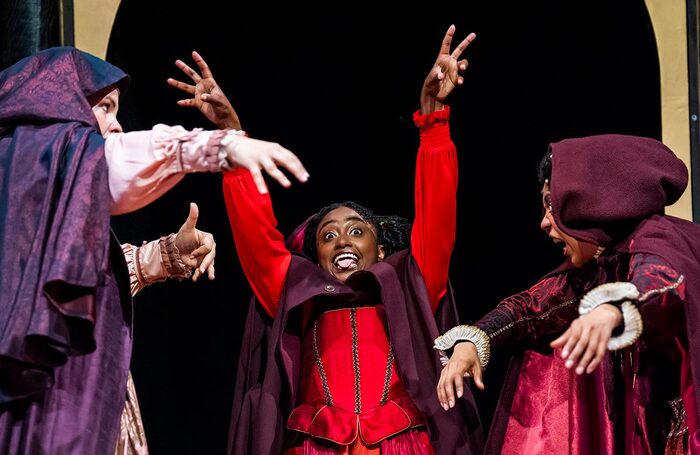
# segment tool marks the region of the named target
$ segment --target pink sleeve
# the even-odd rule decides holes
[[[179,126],[169,126],[160,124],[155,126],[152,130],[112,134],[106,139],[105,152],[108,167],[110,192],[113,202],[111,211],[113,215],[127,213],[142,208],[160,197],[177,184],[183,177],[185,173],[198,172],[219,172],[226,156],[221,143],[227,135],[239,135],[243,132],[231,130],[203,131],[199,129],[189,131]]]
[[[126,243],[121,245],[129,273],[131,293],[134,297],[139,291],[153,283],[163,281],[169,278],[185,279],[191,277],[191,269],[181,260],[179,252],[175,244],[176,234],[172,234],[147,243],[145,242],[139,247]]]

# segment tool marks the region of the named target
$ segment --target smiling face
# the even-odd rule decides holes
[[[114,89],[109,93],[98,101],[92,108],[94,114],[96,118],[102,134],[106,139],[111,133],[122,132],[123,130],[116,117],[119,109],[119,89]]]
[[[325,215],[319,224],[316,235],[316,242],[319,266],[341,281],[345,281],[353,272],[365,269],[384,259],[383,247],[378,245],[376,229],[363,219],[357,212],[347,207],[341,206],[331,211]]]
[[[569,257],[574,266],[579,267],[583,266],[586,262],[594,258],[598,251],[598,246],[594,244],[578,240],[570,236],[561,230],[556,223],[552,214],[551,193],[548,180],[545,182],[541,191],[543,203],[544,213],[540,226],[555,243],[564,245],[563,254]]]

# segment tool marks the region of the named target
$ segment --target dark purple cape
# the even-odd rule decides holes
[[[309,374],[299,371],[301,355],[300,311],[302,303],[315,298],[319,304],[331,307],[355,298],[357,292],[379,286],[381,299],[386,311],[389,334],[396,352],[396,360],[400,376],[415,404],[427,418],[431,442],[437,454],[480,454],[483,446],[482,429],[473,398],[469,390],[455,408],[446,413],[438,404],[436,387],[441,369],[438,357],[432,346],[435,336],[459,323],[451,291],[442,301],[437,313],[433,315],[422,276],[410,253],[405,250],[392,255],[365,271],[357,272],[344,283],[339,282],[309,260],[299,256],[293,256],[277,315],[273,321],[253,299],[248,316],[238,368],[228,454],[279,454],[283,447],[286,420],[296,403],[299,374]]]
[[[131,347],[131,306],[126,268],[119,245],[111,236],[109,222],[110,198],[103,140],[87,97],[114,85],[125,87],[126,75],[108,63],[72,48],[53,48],[22,60],[0,74],[0,327],[0,453],[113,453],[123,404]],[[128,285],[120,294],[117,280]]]

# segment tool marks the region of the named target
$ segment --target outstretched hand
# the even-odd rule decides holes
[[[465,59],[459,60],[463,52],[476,37],[476,33],[470,33],[451,53],[450,50],[453,38],[456,28],[452,24],[448,29],[444,38],[436,61],[425,80],[421,94],[421,112],[425,114],[442,109],[444,103],[446,99],[456,86],[463,84],[464,80],[460,73],[466,70],[469,62]]]
[[[188,84],[171,78],[167,80],[168,84],[189,94],[193,97],[177,101],[179,106],[194,107],[200,110],[204,116],[221,129],[228,128],[242,130],[240,121],[230,102],[215,80],[206,62],[197,51],[192,51],[192,57],[199,69],[200,73],[195,71],[181,60],[176,60],[176,66],[192,79],[195,85]]]
[[[484,390],[484,385],[482,379],[482,369],[476,347],[473,343],[466,341],[458,343],[454,347],[453,352],[448,362],[443,369],[437,387],[437,393],[438,399],[443,409],[447,410],[454,407],[456,403],[456,399],[463,397],[464,387],[464,377],[473,377],[474,383],[480,390]]]
[[[194,203],[190,203],[190,209],[188,217],[176,235],[175,245],[179,251],[181,260],[188,266],[196,269],[192,277],[192,281],[197,281],[199,277],[206,272],[210,280],[215,279],[214,262],[216,251],[216,245],[212,234],[196,229],[196,225],[198,217],[198,206]]]
[[[258,189],[261,194],[266,194],[268,190],[263,177],[262,169],[285,188],[291,187],[291,182],[279,168],[284,168],[302,183],[308,181],[309,175],[301,162],[295,154],[277,143],[264,141],[241,136],[237,142],[227,146],[229,162],[236,166],[244,167],[249,170]]]
[[[604,304],[599,306],[586,315],[575,319],[565,333],[550,343],[551,348],[562,349],[561,356],[565,361],[565,367],[570,369],[575,367],[575,372],[580,375],[584,373],[592,373],[603,359],[607,352],[607,346],[615,327],[622,323],[622,315],[619,309],[612,305]]]

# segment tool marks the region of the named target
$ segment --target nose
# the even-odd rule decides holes
[[[540,223],[540,228],[546,232],[548,233],[552,226],[552,224],[550,218],[549,218],[551,215],[549,211],[546,211],[543,216]]]
[[[108,127],[108,133],[119,133],[123,132],[123,129],[121,125],[115,117]]]
[[[351,246],[352,244],[350,237],[344,234],[341,234],[336,238],[335,249],[341,249],[347,246]]]

